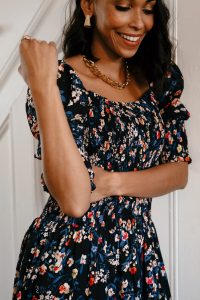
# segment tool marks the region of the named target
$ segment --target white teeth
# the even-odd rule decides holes
[[[119,33],[120,35],[121,36],[125,39],[130,41],[135,42],[139,40],[140,38],[141,37],[136,37],[125,35],[121,33]]]

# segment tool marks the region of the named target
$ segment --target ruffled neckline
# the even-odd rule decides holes
[[[149,84],[149,88],[136,100],[130,101],[118,101],[110,99],[96,92],[86,89],[82,81],[72,66],[65,62],[63,58],[61,61],[61,63],[62,65],[67,67],[69,70],[75,77],[78,82],[78,84],[82,90],[90,96],[93,97],[99,97],[102,101],[106,103],[110,103],[117,106],[128,106],[137,105],[144,101],[145,101],[150,98],[149,97],[150,94],[154,95],[150,85]]]

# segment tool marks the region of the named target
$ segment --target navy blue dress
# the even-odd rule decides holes
[[[80,218],[71,217],[63,213],[54,198],[49,194],[49,198],[40,216],[34,220],[24,236],[17,265],[14,286],[13,299],[34,300],[38,299],[111,300],[123,299],[128,300],[163,299],[171,299],[169,285],[156,231],[151,215],[151,206],[152,198],[148,198],[124,196],[110,196],[91,204],[87,212]],[[78,148],[89,173],[92,192],[96,187],[94,181],[95,175],[92,169],[92,163],[111,172],[116,171],[137,171],[147,169],[163,163],[185,161],[191,164],[191,159],[188,152],[187,137],[185,127],[185,122],[189,117],[189,113],[185,107],[179,100],[183,89],[183,79],[179,68],[172,64],[165,77],[165,92],[157,98],[151,87],[139,100],[130,102],[117,102],[106,98],[91,91],[86,90],[76,72],[67,64],[59,61],[58,84],[65,113]],[[26,111],[31,132],[38,141],[37,151],[35,157],[42,160],[40,137],[36,114],[30,90],[27,91]],[[41,180],[44,190],[50,194],[41,174]]]

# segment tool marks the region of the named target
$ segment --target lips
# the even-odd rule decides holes
[[[143,35],[136,35],[128,34],[120,33],[118,32],[119,35],[126,40],[132,42],[139,42],[141,40],[142,36]]]

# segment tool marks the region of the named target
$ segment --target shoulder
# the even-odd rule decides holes
[[[65,60],[64,58],[60,60],[58,60],[58,65],[57,84],[60,92],[61,100],[64,106],[65,110],[66,111],[70,110],[75,109],[78,111],[83,112],[88,105],[88,98],[85,92],[84,93],[84,88],[80,79],[71,64],[69,64],[69,60]]]
[[[63,79],[65,79],[65,83],[67,81],[75,81],[72,79],[75,79],[77,85],[79,85],[79,81],[81,80],[77,80],[78,78],[78,74],[86,73],[84,72],[83,72],[85,66],[82,59],[81,60],[81,55],[77,55],[75,56],[67,58],[64,58],[60,60],[58,60],[58,77],[57,75],[58,80],[58,84],[61,83],[63,83]]]
[[[164,78],[163,87],[163,91],[161,95],[160,96],[159,102],[162,108],[163,107],[164,107],[173,101],[174,98],[180,98],[184,88],[184,82],[182,73],[179,68],[173,61],[168,67],[165,73]]]
[[[63,103],[63,104],[67,104],[69,102],[69,98],[71,94],[71,76],[69,67],[65,64],[64,60],[62,59],[63,60],[58,60],[58,65],[57,80],[57,84],[60,91],[61,99]]]
[[[158,101],[161,114],[164,120],[177,119],[182,119],[186,120],[189,118],[190,114],[180,99],[184,88],[184,79],[181,71],[179,67],[173,61],[169,66],[166,72],[164,77],[163,90],[162,94],[158,96]]]
[[[179,67],[173,61],[169,66],[165,74],[164,79],[164,91],[165,93],[177,91],[177,90],[182,91],[184,88],[184,81],[182,73]]]
[[[83,66],[81,65],[85,65],[83,63],[82,56],[80,55],[73,55],[75,56],[68,57],[63,59],[64,62],[69,65],[74,69],[78,70]]]
[[[67,98],[71,97],[72,93],[77,89],[82,89],[82,86],[80,81],[77,75],[76,70],[77,58],[76,56],[65,59],[64,56],[62,59],[58,60],[58,67],[57,80],[57,84],[61,93],[61,96],[64,95],[68,97]],[[63,99],[61,100],[64,100],[64,96],[62,97]],[[68,101],[63,101],[66,102]]]

